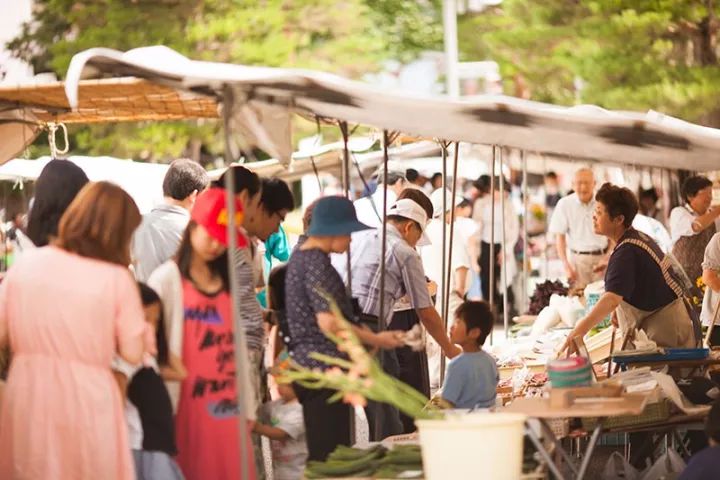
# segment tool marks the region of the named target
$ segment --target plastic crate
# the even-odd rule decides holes
[[[670,417],[671,407],[671,401],[664,399],[658,402],[648,404],[645,408],[642,414],[634,416],[621,416],[602,418],[602,425],[604,429],[610,429],[628,427],[637,427],[648,424],[665,421]],[[582,418],[582,426],[587,431],[592,431],[597,425],[599,418]]]

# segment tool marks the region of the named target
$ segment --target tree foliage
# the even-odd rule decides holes
[[[491,58],[499,62],[506,78],[523,77],[529,85],[533,99],[561,104],[590,103],[613,109],[644,111],[654,109],[692,121],[720,127],[720,68],[718,64],[718,8],[713,0],[698,1],[678,0],[545,0],[541,2],[528,2],[524,0],[504,0],[502,5],[475,16],[464,16],[460,26],[460,43],[465,59]],[[578,79],[583,87],[578,91]]]
[[[354,77],[376,70],[386,58],[408,58],[423,50],[440,46],[442,32],[437,12],[438,0],[133,0],[37,0],[32,21],[25,25],[22,34],[8,44],[10,51],[34,66],[36,73],[50,70],[62,78],[73,55],[85,49],[99,46],[124,50],[142,46],[163,44],[191,58],[254,65],[311,68]],[[73,130],[73,151],[77,153],[108,154],[146,158],[167,158],[186,153],[188,143],[201,143],[216,153],[221,151],[217,122],[204,121],[163,124],[131,124],[84,127]]]

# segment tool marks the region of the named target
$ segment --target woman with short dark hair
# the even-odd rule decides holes
[[[648,236],[632,228],[632,222],[638,211],[638,203],[633,193],[628,189],[605,183],[597,193],[595,211],[593,215],[593,226],[596,234],[605,236],[616,245],[610,257],[605,277],[605,292],[589,313],[577,323],[568,337],[563,349],[572,348],[574,339],[582,339],[586,333],[614,312],[620,327],[626,333],[641,329],[661,347],[694,347],[697,341],[692,322],[683,297],[683,292],[668,259],[657,244]]]
[[[704,252],[713,235],[718,231],[718,217],[720,217],[720,207],[711,207],[712,199],[712,182],[705,176],[694,176],[687,179],[682,185],[682,194],[685,204],[673,209],[670,216],[670,231],[673,244],[672,253],[677,259],[692,283],[695,284],[702,275],[702,265]]]

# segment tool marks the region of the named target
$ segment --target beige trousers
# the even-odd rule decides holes
[[[596,273],[593,270],[598,262],[603,258],[604,254],[592,255],[579,255],[571,252],[571,264],[575,267],[578,277],[571,287],[579,288],[583,288],[589,284],[600,280],[603,278],[604,272]]]

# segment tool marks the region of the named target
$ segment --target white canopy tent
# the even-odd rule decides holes
[[[242,132],[247,141],[263,148],[285,164],[289,164],[292,150],[288,124],[290,112],[354,123],[431,138],[502,146],[575,158],[601,160],[633,165],[706,171],[717,168],[720,150],[720,131],[695,125],[653,112],[647,114],[609,111],[593,106],[563,107],[501,96],[483,96],[461,101],[389,91],[328,74],[303,70],[254,67],[191,60],[166,47],[143,47],[125,53],[105,48],[90,49],[75,56],[68,71],[65,88],[71,107],[79,105],[78,85],[81,78],[104,76],[134,76],[182,90],[189,90],[223,99],[224,107],[232,110],[227,123],[233,133]]]
[[[161,202],[163,197],[162,184],[168,165],[138,162],[110,157],[99,157],[71,156],[66,159],[76,164],[85,172],[91,181],[110,181],[117,184],[132,196],[142,213],[149,212],[153,206]],[[21,181],[35,181],[51,158],[46,156],[34,160],[22,159],[14,159],[0,166],[0,180]]]

